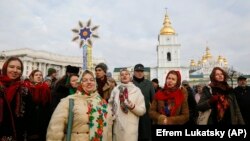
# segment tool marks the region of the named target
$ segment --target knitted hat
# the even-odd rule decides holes
[[[52,68],[49,68],[48,71],[48,76],[53,75],[51,74],[56,73],[56,69]]]
[[[76,67],[69,65],[67,66],[66,67],[66,73],[71,73],[78,74],[79,72],[79,67]]]
[[[100,63],[95,67],[95,71],[97,68],[101,68],[106,74],[108,68],[106,64],[104,63]]]

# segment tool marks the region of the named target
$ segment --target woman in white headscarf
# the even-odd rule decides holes
[[[112,113],[114,118],[113,135],[113,141],[137,141],[138,139],[138,132],[139,116],[142,116],[146,111],[144,97],[139,88],[134,85],[131,81],[130,72],[126,69],[121,69],[120,74],[121,84],[115,87],[112,92],[109,101],[109,103],[112,107]]]

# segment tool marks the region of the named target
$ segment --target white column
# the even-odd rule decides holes
[[[46,64],[45,62],[44,67],[45,76],[47,76],[47,69],[48,71],[47,62]]]
[[[22,75],[25,79],[27,76],[27,61],[24,60],[23,63],[23,73]]]
[[[47,72],[46,63],[43,63],[43,71],[45,75],[43,76],[47,76]]]
[[[38,70],[42,71],[41,68],[41,62],[38,62]]]
[[[28,61],[27,64],[28,62],[28,72],[27,76],[29,76],[32,71],[32,62]]]
[[[41,63],[41,69],[44,79],[46,75],[46,72],[44,68],[45,68],[44,65],[45,64],[41,62],[40,65]]]

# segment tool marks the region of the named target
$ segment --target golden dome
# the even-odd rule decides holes
[[[160,35],[171,35],[175,34],[175,30],[172,28],[170,20],[167,14],[166,13],[164,21],[163,26],[160,31]]]
[[[191,66],[196,66],[196,64],[194,60],[192,58],[190,65]]]
[[[207,61],[207,59],[205,55],[203,56],[202,57],[202,63],[206,63]]]
[[[227,58],[222,59],[224,60],[224,64],[227,65],[228,63],[226,59]]]
[[[217,62],[218,61],[219,62],[223,62],[224,61],[222,56],[219,55],[218,58]]]
[[[207,59],[212,58],[212,56],[210,52],[210,50],[207,46],[206,51],[206,55],[205,55]]]

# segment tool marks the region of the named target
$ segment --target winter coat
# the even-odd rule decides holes
[[[153,97],[155,93],[155,91],[152,82],[146,79],[145,78],[142,82],[138,82],[135,80],[133,80],[133,83],[138,87],[139,87],[144,97],[146,109],[146,113],[142,116],[140,117],[139,124],[139,136],[138,138],[142,140],[147,140],[151,139],[151,128],[152,122],[150,118],[149,117],[148,113]]]
[[[51,102],[51,106],[50,110],[51,110],[50,114],[52,114],[60,101],[62,99],[68,96],[70,92],[69,91],[69,87],[67,87],[66,83],[67,79],[67,76],[65,76],[56,82],[54,87],[51,92],[52,99]]]
[[[104,98],[107,102],[110,97],[111,91],[112,93],[112,88],[107,84],[109,83],[105,83],[104,87],[103,88],[103,100]]]
[[[242,87],[239,86],[234,89],[235,94],[240,110],[245,123],[246,124],[250,124],[250,107],[249,109],[250,105],[250,86]]]
[[[181,89],[181,93],[184,95],[184,99],[182,103],[178,109],[177,108],[175,116],[167,116],[167,125],[182,125],[186,123],[188,121],[189,117],[189,110],[187,98],[188,96],[186,89],[182,87]],[[164,101],[160,100],[158,100],[154,99],[150,108],[149,115],[153,120],[155,125],[156,124],[162,125],[163,124],[163,120],[162,120],[165,115],[160,114],[159,111],[161,108],[165,109],[165,105]]]
[[[3,76],[0,76],[0,140],[8,140],[13,141],[11,140],[23,141],[25,140],[25,136],[27,136],[27,129],[29,122],[27,119],[32,107],[32,97],[28,90],[27,86],[25,85],[27,84],[22,81],[10,81],[6,82]]]
[[[100,96],[97,92],[95,92],[89,95],[83,94],[78,90],[75,94],[62,99],[55,110],[51,118],[47,131],[47,141],[56,141],[60,140],[61,141],[66,140],[66,134],[68,119],[69,103],[69,99],[74,99],[73,116],[73,120],[71,137],[71,141],[84,141],[95,140],[95,138],[89,139],[91,135],[96,135],[102,136],[102,141],[110,141],[111,139],[109,134],[108,130],[111,126],[108,121],[110,112],[107,112],[107,104]],[[92,129],[96,129],[93,134]],[[97,106],[93,106],[95,102]]]
[[[111,94],[109,101],[109,103],[112,107],[113,114],[114,116],[113,137],[113,141],[137,141],[138,139],[138,133],[139,117],[143,115],[146,111],[144,97],[139,88],[135,86],[131,81],[130,83],[126,84],[122,84],[115,87]],[[121,108],[119,95],[120,93],[120,88],[127,88],[128,90],[128,99],[135,105],[134,109],[130,110],[128,110],[128,113],[123,112]]]
[[[44,82],[34,85],[34,84],[30,82],[26,82],[29,83],[28,89],[32,95],[32,107],[30,111],[30,115],[28,117],[28,123],[29,121],[27,132],[27,139],[30,141],[45,141],[46,137],[46,133],[48,124],[50,119],[50,110],[51,94],[49,86],[45,83]]]
[[[235,94],[231,92],[227,95],[229,95],[229,103],[230,117],[232,125],[244,124],[244,120],[243,119],[240,110],[238,106],[237,99],[236,101]],[[199,102],[197,106],[198,111],[205,111],[211,108],[211,105],[209,104],[209,100],[212,95],[212,88],[209,86],[205,86],[203,89],[203,93]],[[216,114],[215,109],[214,111],[212,107],[212,110],[208,120],[208,124],[214,124],[212,116],[214,116]]]

